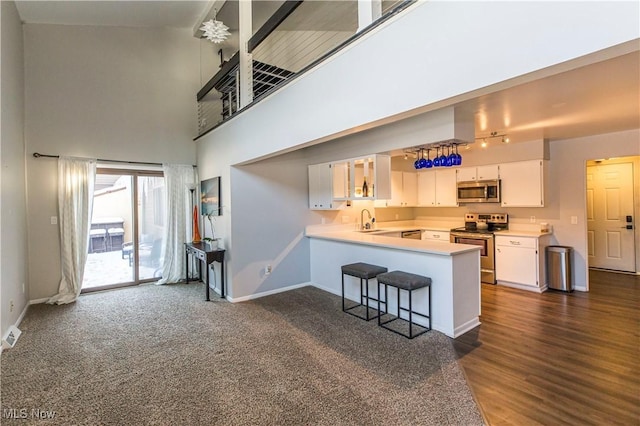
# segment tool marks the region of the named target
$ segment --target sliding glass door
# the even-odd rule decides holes
[[[164,180],[162,172],[112,169],[97,169],[88,258],[85,269],[82,291],[84,292],[114,287],[133,285],[159,279],[162,271],[162,250],[166,211],[164,191]]]

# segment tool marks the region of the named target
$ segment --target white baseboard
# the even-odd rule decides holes
[[[17,319],[14,325],[17,327],[20,325],[26,314],[28,309],[31,304],[32,303],[28,302],[27,303],[24,308],[20,315]]]
[[[481,323],[477,317],[455,328],[453,335],[448,337],[455,338],[456,338],[462,335],[476,327],[480,325],[481,325]]]
[[[49,298],[50,297],[48,297],[44,298],[31,300],[28,302],[28,305],[33,305],[37,304],[46,303]]]
[[[310,285],[319,289],[338,296],[342,297],[342,295],[341,291],[331,288],[319,285],[315,283],[309,283]]]
[[[526,285],[504,281],[497,280],[497,285],[514,288],[518,289],[537,293],[541,293],[545,290],[539,287]]]
[[[227,296],[227,300],[233,303],[243,302],[246,301],[256,299],[267,296],[288,291],[304,287],[311,285],[308,281],[307,283],[303,283],[281,288],[276,289],[254,294],[247,296],[245,296],[234,298]]]

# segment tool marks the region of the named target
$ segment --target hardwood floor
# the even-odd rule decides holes
[[[455,340],[454,344],[471,388],[489,425],[636,425],[640,424],[640,277],[597,271],[590,271],[590,293],[576,292],[569,294],[552,291],[539,294],[497,286],[483,285],[481,326]]]

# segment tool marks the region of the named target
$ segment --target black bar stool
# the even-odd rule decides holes
[[[369,279],[373,279],[380,274],[388,271],[387,268],[375,265],[360,262],[341,266],[342,274],[342,311],[357,317],[368,321],[378,317],[370,315],[369,309],[376,309],[369,306],[369,300],[378,302],[378,310],[380,302],[378,292],[378,298],[369,297]],[[345,285],[344,276],[346,275],[352,276],[360,279],[360,303],[347,308],[345,301]],[[365,313],[363,316],[353,310],[362,306],[365,306]],[[364,279],[367,283],[362,283]]]
[[[385,296],[385,311],[381,312],[379,300],[378,307],[378,325],[407,338],[412,339],[431,330],[431,278],[405,272],[401,271],[394,271],[378,275],[378,298],[381,299],[381,285],[385,286],[384,290]],[[412,292],[421,288],[428,288],[428,316],[414,311],[412,304]],[[397,296],[397,316],[382,322],[382,316],[387,314],[393,316],[387,312],[388,302],[388,286],[396,287]],[[408,323],[409,328],[408,333],[404,333],[386,325],[395,321],[400,321]],[[428,327],[422,326],[413,322],[412,315],[416,315],[428,319]],[[401,307],[400,300],[401,289],[408,292],[408,308]],[[408,312],[408,321],[401,317],[401,311]],[[418,333],[413,333],[414,326],[418,328]]]

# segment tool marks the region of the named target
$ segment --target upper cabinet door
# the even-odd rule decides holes
[[[477,179],[477,172],[476,167],[463,167],[457,169],[457,181],[462,182],[472,181],[476,181]]]
[[[391,171],[391,198],[387,201],[387,206],[403,206],[403,171]]]
[[[350,190],[351,172],[350,163],[347,161],[332,163],[333,175],[332,179],[333,181],[333,199],[344,200],[349,199],[351,195]]]
[[[458,206],[457,199],[457,190],[456,169],[445,168],[447,169],[440,169],[436,170],[436,206],[441,207],[453,207]]]
[[[492,180],[499,179],[499,165],[496,164],[494,165],[479,166],[476,168],[477,172],[477,181],[488,180]]]
[[[331,164],[325,162],[325,164],[308,165],[309,181],[309,205],[310,209],[320,210],[333,209],[334,207],[332,196],[332,171]]]
[[[391,171],[391,198],[387,199],[380,199],[376,200],[376,207],[398,207],[415,206],[417,203],[417,173],[398,171]]]
[[[494,180],[499,178],[499,165],[495,164],[493,165],[489,165],[473,167],[463,167],[457,169],[457,181],[461,182],[474,181],[490,180]]]
[[[413,206],[417,205],[418,187],[417,181],[418,177],[417,173],[411,172],[403,172],[403,200],[404,206]]]
[[[544,207],[544,197],[543,160],[533,160],[531,161],[524,161],[500,164],[500,173],[502,189],[501,198],[501,205],[504,207]]]
[[[436,178],[434,170],[427,170],[418,172],[418,205],[432,207],[436,205]]]
[[[456,169],[440,169],[434,170],[432,169],[427,171],[422,171],[418,173],[418,206],[445,207],[457,206],[456,193],[456,187],[457,183],[456,178]]]

